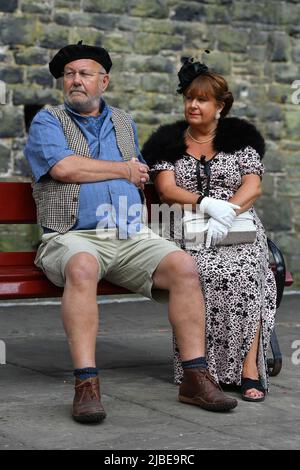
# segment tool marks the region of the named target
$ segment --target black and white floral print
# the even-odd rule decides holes
[[[198,251],[186,250],[196,261],[205,299],[206,311],[206,346],[209,369],[214,378],[222,383],[240,385],[243,363],[254,339],[257,328],[261,325],[257,365],[264,387],[268,387],[268,378],[266,357],[271,333],[273,328],[276,308],[276,286],[274,276],[270,268],[266,235],[262,224],[253,206],[250,210],[253,214],[257,232],[255,243],[205,248],[203,244]],[[210,189],[208,196],[228,201],[240,187],[243,175],[254,174],[262,176],[264,168],[256,151],[251,146],[231,154],[221,152],[216,155],[211,162]],[[187,154],[174,163],[166,162],[156,163],[152,169],[153,173],[164,170],[174,171],[177,185],[194,193],[200,193],[197,184],[197,159]],[[175,383],[181,382],[182,372],[179,352],[174,339],[175,363]],[[203,192],[207,184],[207,177],[201,164],[200,171]],[[184,240],[180,240],[181,247],[185,249]]]

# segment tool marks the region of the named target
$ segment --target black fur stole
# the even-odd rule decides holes
[[[250,146],[256,150],[262,160],[265,150],[265,145],[263,137],[253,124],[243,119],[233,117],[219,120],[215,137],[213,141],[214,150],[218,152],[222,151],[226,153],[233,153]],[[173,162],[181,158],[186,152],[186,145],[184,139],[184,132],[188,126],[187,121],[178,121],[176,123],[160,126],[149,138],[145,143],[142,150],[142,154],[147,164],[151,167],[157,162],[163,160]]]

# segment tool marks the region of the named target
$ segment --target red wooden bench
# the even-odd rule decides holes
[[[34,265],[35,251],[29,252],[0,252],[0,299],[42,298],[51,297],[60,297],[63,290],[52,284],[38,268]],[[0,182],[0,224],[36,224],[36,210],[34,201],[32,197],[32,191],[30,183],[18,182]],[[279,306],[283,292],[284,286],[290,286],[293,282],[292,276],[285,268],[283,257],[280,251],[273,242],[269,241],[269,246],[272,252],[274,259],[273,267],[277,285],[277,306]],[[282,359],[276,335],[274,330],[271,342],[273,354],[273,358],[269,360],[271,375],[277,375],[281,368]],[[131,292],[124,288],[112,284],[104,280],[99,283],[97,293],[101,295],[120,294],[130,294]],[[155,191],[154,186],[149,184],[145,188],[145,192],[147,203],[149,216],[151,215],[151,211],[150,207],[152,203],[159,203],[159,199]]]

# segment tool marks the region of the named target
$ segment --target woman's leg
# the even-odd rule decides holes
[[[242,377],[245,378],[250,378],[255,380],[259,379],[257,364],[257,356],[259,340],[260,330],[260,325],[257,329],[256,334],[251,347],[245,359],[243,364]],[[245,394],[247,397],[254,398],[260,398],[264,396],[264,393],[254,388],[248,390]]]

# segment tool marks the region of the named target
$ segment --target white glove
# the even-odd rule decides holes
[[[208,222],[208,228],[206,240],[206,248],[208,248],[217,244],[227,236],[228,232],[228,228],[223,224],[212,218],[210,218]]]
[[[223,200],[208,197],[204,197],[200,204],[200,210],[205,213],[206,213],[227,227],[230,228],[237,214],[234,209],[240,209],[240,206],[234,204]]]

